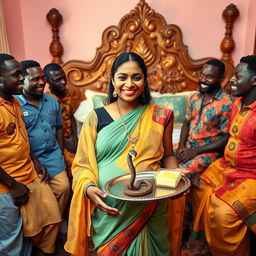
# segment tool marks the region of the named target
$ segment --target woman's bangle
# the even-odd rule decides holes
[[[92,186],[95,187],[97,186],[93,183],[91,183],[87,185],[84,189],[84,193],[87,198],[89,198],[87,194],[87,189]]]

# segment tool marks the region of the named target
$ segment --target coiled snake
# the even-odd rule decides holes
[[[136,182],[136,184],[134,184],[136,176],[136,172],[135,168],[133,164],[132,158],[136,156],[137,154],[137,152],[133,149],[129,151],[127,158],[127,162],[131,173],[131,177],[129,182],[124,189],[124,193],[127,195],[132,196],[139,196],[146,195],[152,192],[153,190],[153,182],[149,180],[146,180],[142,179]]]

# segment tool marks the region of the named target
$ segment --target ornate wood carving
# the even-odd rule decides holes
[[[141,55],[144,59],[148,67],[149,79],[149,84],[152,90],[164,93],[170,92],[174,93],[182,91],[196,90],[198,86],[197,76],[203,65],[209,58],[204,58],[197,60],[191,59],[188,53],[188,47],[182,42],[182,33],[179,27],[175,25],[168,25],[163,16],[154,11],[144,0],[140,0],[136,7],[128,14],[121,18],[118,26],[110,26],[104,30],[102,44],[96,51],[96,55],[92,61],[88,62],[73,60],[68,62],[64,65],[64,69],[67,75],[69,89],[74,99],[74,103],[77,107],[79,102],[85,98],[84,93],[86,89],[91,89],[105,92],[108,86],[109,74],[112,63],[116,56],[122,52],[127,51],[133,51]],[[227,69],[232,73],[232,66],[226,62]],[[223,81],[226,85],[229,76]]]
[[[233,51],[235,47],[235,43],[232,37],[233,24],[235,20],[239,15],[239,11],[235,5],[233,4],[229,4],[223,12],[222,15],[226,22],[225,30],[226,28],[226,30],[224,38],[221,43],[221,50],[223,53],[221,60],[226,61],[233,65],[234,63],[231,54]]]
[[[63,21],[63,19],[61,13],[56,9],[54,8],[50,10],[47,15],[47,19],[50,24],[52,28],[52,41],[50,45],[49,49],[53,57],[52,62],[53,63],[63,64],[62,58],[61,57],[63,54],[64,50],[62,44],[60,40],[59,33],[59,28]]]

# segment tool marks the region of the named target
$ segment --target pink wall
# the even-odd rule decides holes
[[[254,44],[256,37],[255,33],[256,29],[256,18],[255,14],[256,6],[256,1],[254,0],[249,0],[249,5],[247,18],[245,42],[244,47],[244,52],[247,54],[251,53],[251,48],[253,52],[254,46]]]
[[[2,5],[5,18],[5,19],[8,41],[11,53],[19,60],[22,60],[25,56],[25,47],[23,29],[23,23],[21,15],[20,3],[19,0],[14,2],[13,0],[10,1],[6,0],[2,0]]]
[[[117,25],[121,17],[126,14],[135,7],[139,0],[73,0],[72,2],[69,0],[36,0],[2,0],[4,9],[11,53],[19,59],[34,59],[39,61],[43,65],[49,62],[51,58],[48,48],[51,40],[51,35],[50,26],[47,22],[46,15],[51,8],[57,8],[62,13],[64,20],[64,24],[60,27],[61,32],[60,36],[65,49],[63,60],[65,61],[73,59],[91,60],[95,54],[95,49],[101,45],[101,39],[102,31],[107,27],[111,25]],[[233,55],[236,64],[241,56],[247,54],[252,54],[253,50],[256,24],[256,17],[253,12],[256,8],[256,0],[195,0],[191,1],[183,0],[147,0],[148,4],[154,9],[165,17],[167,23],[172,23],[178,25],[182,29],[184,43],[188,45],[191,57],[195,59],[208,56],[221,57],[220,44],[225,32],[224,25],[224,21],[221,16],[224,9],[231,1],[236,4],[240,12],[240,17],[236,20],[233,33],[236,44],[236,48]]]

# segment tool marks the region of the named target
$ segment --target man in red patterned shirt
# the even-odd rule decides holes
[[[51,63],[44,66],[44,71],[46,78],[47,82],[49,85],[49,90],[47,93],[51,94],[58,101],[62,108],[63,127],[64,133],[64,157],[66,162],[67,168],[67,172],[70,179],[72,177],[71,172],[71,168],[75,153],[76,153],[77,143],[78,142],[77,133],[76,121],[73,115],[74,113],[74,109],[71,103],[71,97],[67,89],[66,90],[66,85],[67,81],[66,76],[61,66],[55,63]]]
[[[187,111],[181,132],[179,145],[177,151],[177,156],[180,166],[187,169],[189,173],[188,176],[191,178],[194,185],[198,185],[199,174],[203,172],[213,161],[222,156],[222,152],[228,140],[229,120],[231,110],[231,106],[233,101],[232,97],[223,91],[221,87],[221,82],[224,78],[225,66],[220,60],[214,59],[208,61],[204,64],[199,77],[199,91],[190,97],[190,101],[187,107]]]
[[[233,99],[221,88],[221,82],[224,77],[225,67],[224,63],[217,59],[213,59],[206,62],[203,66],[199,76],[199,91],[192,95],[188,104],[184,123],[183,124],[179,144],[177,151],[177,158],[181,168],[184,168],[185,172],[192,182],[191,192],[192,193],[186,196],[186,204],[183,228],[183,242],[185,243],[190,230],[193,217],[192,210],[193,205],[192,202],[196,200],[193,193],[194,187],[200,185],[200,176],[211,163],[223,155],[223,151],[229,136],[229,121]],[[201,245],[197,244],[197,247],[205,247],[204,243]]]

